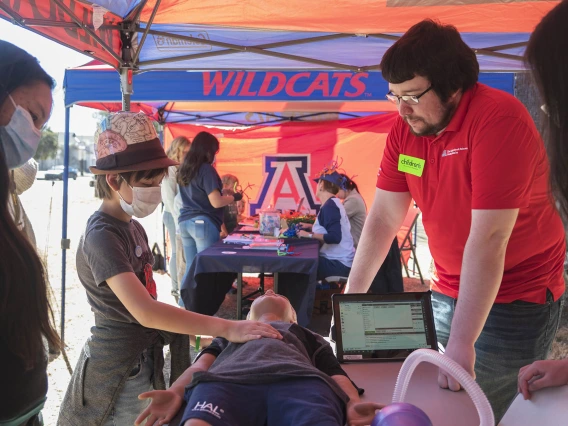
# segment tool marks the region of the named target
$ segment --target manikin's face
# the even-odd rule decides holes
[[[457,106],[459,98],[459,91],[454,93],[444,104],[434,90],[430,90],[419,98],[419,104],[411,104],[401,100],[397,104],[399,114],[410,127],[412,133],[416,136],[427,136],[436,135],[446,127],[449,123]],[[389,91],[397,96],[412,95],[418,96],[427,90],[431,85],[429,81],[425,77],[417,76],[400,84],[389,84]]]
[[[275,293],[271,290],[267,290],[265,294],[255,299],[251,306],[251,308],[248,319],[253,320],[258,320],[262,315],[269,314],[276,316],[280,321],[295,323],[297,322],[296,313],[289,301],[286,297]]]

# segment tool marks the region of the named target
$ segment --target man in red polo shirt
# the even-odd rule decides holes
[[[561,298],[564,291],[563,270],[565,247],[563,226],[548,194],[548,163],[542,142],[529,114],[519,101],[508,94],[477,83],[479,68],[475,54],[463,41],[455,28],[427,20],[415,25],[386,52],[381,65],[383,76],[390,84],[388,98],[397,105],[400,116],[389,134],[377,182],[377,191],[356,253],[347,288],[348,293],[366,292],[407,212],[412,198],[419,205],[436,269],[432,286],[437,335],[448,355],[475,377],[489,398],[498,422],[516,394],[516,381],[519,368],[547,355],[559,322]],[[460,385],[442,371],[439,376],[439,385],[457,391]]]

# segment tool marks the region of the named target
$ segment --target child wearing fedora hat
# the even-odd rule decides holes
[[[314,225],[302,223],[302,230],[298,231],[298,236],[304,238],[313,238],[322,242],[319,258],[317,274],[317,279],[322,280],[331,276],[348,276],[351,268],[355,252],[349,219],[341,202],[336,196],[341,189],[345,189],[346,179],[338,173],[335,162],[332,166],[324,168],[315,181],[317,185],[316,195],[322,203]]]
[[[60,410],[58,425],[132,425],[148,403],[138,399],[138,395],[149,390],[165,388],[163,373],[163,346],[169,344],[172,356],[171,367],[171,381],[178,377],[189,364],[188,335],[204,334],[225,337],[232,342],[242,342],[263,337],[281,338],[280,333],[269,325],[258,322],[232,321],[197,314],[157,301],[156,287],[152,275],[153,257],[144,228],[132,217],[144,217],[152,213],[161,202],[160,184],[169,166],[178,164],[166,156],[150,119],[141,113],[120,112],[111,114],[101,122],[95,135],[96,165],[90,169],[96,175],[98,192],[103,204],[90,218],[77,250],[77,271],[95,318],[95,324],[79,358]]]

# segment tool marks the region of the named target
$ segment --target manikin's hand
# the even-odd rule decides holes
[[[230,321],[227,333],[224,337],[229,341],[235,343],[243,343],[252,340],[259,339],[263,337],[270,338],[282,339],[280,332],[270,325],[262,322],[245,320],[247,321]]]
[[[460,365],[475,379],[475,375],[474,368],[476,356],[473,344],[470,345],[457,343],[452,343],[451,338],[446,348],[445,355],[452,359]],[[442,369],[440,369],[438,377],[438,383],[440,387],[446,389],[448,388],[453,391],[459,391],[461,387],[457,380],[456,380]]]
[[[518,377],[518,390],[526,400],[531,398],[531,393],[540,389],[548,387],[552,387],[568,385],[568,359],[562,360],[548,360],[536,361],[531,364],[521,368]]]
[[[177,392],[170,390],[161,390],[159,391],[152,391],[140,394],[138,398],[141,400],[147,399],[151,399],[151,402],[148,406],[138,417],[135,422],[135,426],[138,426],[143,424],[151,426],[156,425],[160,426],[169,423],[173,418],[181,407],[183,399]]]
[[[361,426],[370,425],[376,413],[376,411],[382,409],[385,405],[376,403],[368,402],[352,402],[350,401],[347,405],[347,422],[348,426]]]

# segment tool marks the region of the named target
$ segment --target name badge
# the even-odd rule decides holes
[[[422,176],[424,169],[425,161],[426,160],[401,154],[399,156],[398,169],[399,171],[410,174],[420,177]]]

